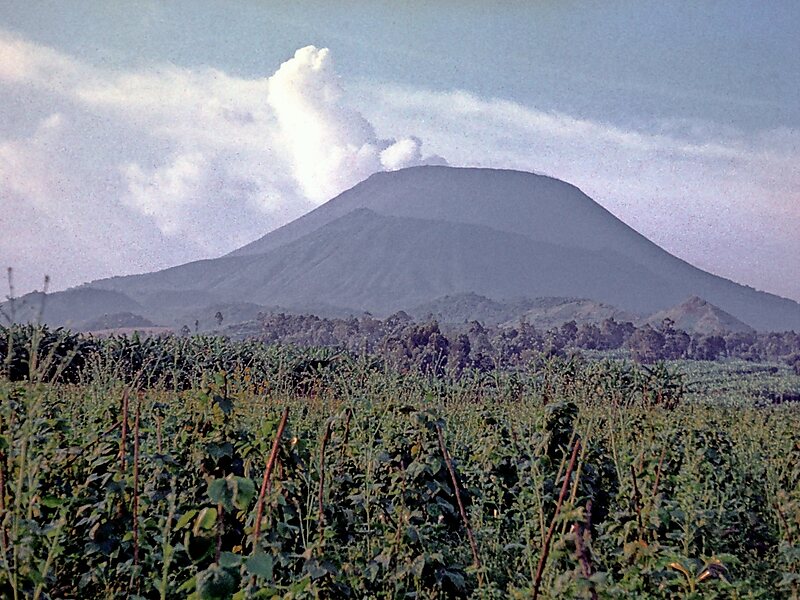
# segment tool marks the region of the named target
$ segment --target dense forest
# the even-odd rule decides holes
[[[519,365],[542,353],[562,355],[572,350],[609,351],[624,350],[635,360],[645,364],[668,360],[717,360],[727,358],[751,361],[776,361],[788,364],[800,372],[800,335],[793,331],[778,333],[741,332],[715,335],[688,333],[678,329],[668,319],[656,327],[606,319],[599,324],[568,322],[557,328],[541,331],[523,321],[513,327],[487,327],[476,321],[459,325],[440,324],[434,320],[418,323],[403,311],[382,320],[369,316],[342,319],[322,318],[311,315],[273,314],[263,315],[246,327],[233,327],[228,330],[233,336],[257,339],[268,344],[277,343],[309,347],[335,347],[358,353],[375,354],[386,358],[399,367],[420,366],[460,372],[466,369],[491,370],[500,366]]]

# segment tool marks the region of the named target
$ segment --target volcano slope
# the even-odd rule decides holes
[[[649,241],[572,185],[550,177],[517,171],[427,166],[375,174],[311,212],[224,257],[194,262],[153,273],[101,280],[57,294],[60,316],[78,289],[113,292],[141,308],[141,315],[156,321],[176,318],[182,311],[222,303],[246,303],[315,312],[369,311],[378,315],[413,307],[447,295],[473,293],[495,299],[550,297],[588,298],[643,315],[666,309],[692,296],[699,296],[758,330],[800,329],[800,303],[752,289],[693,267]],[[105,312],[121,312],[111,305]]]

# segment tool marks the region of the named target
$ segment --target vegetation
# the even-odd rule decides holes
[[[369,316],[358,318],[322,318],[312,315],[262,314],[256,322],[232,327],[225,332],[235,337],[259,339],[268,344],[283,343],[313,347],[324,346],[382,355],[401,368],[413,367],[413,354],[427,346],[427,352],[435,352],[456,372],[465,369],[491,370],[496,367],[523,364],[540,354],[562,354],[574,349],[597,351],[624,350],[637,362],[648,363],[679,359],[710,361],[733,358],[750,361],[779,361],[792,365],[800,373],[800,334],[793,331],[778,333],[733,332],[725,334],[688,333],[677,328],[666,318],[658,327],[640,326],[607,318],[599,324],[569,321],[558,327],[540,330],[523,321],[513,327],[485,326],[477,321],[443,326],[435,321],[419,324],[402,311],[382,320]]]
[[[1,331],[4,376],[0,381],[0,596],[12,598],[443,598],[797,598],[800,588],[800,409],[788,395],[800,382],[788,366],[735,363],[637,364],[536,352],[508,369],[441,368],[444,344],[432,328],[419,328],[415,344],[397,342],[395,355],[408,359],[400,368],[389,359],[328,349],[304,350],[200,337],[86,339],[61,331],[15,327]]]

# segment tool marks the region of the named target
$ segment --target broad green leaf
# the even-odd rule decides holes
[[[206,530],[213,528],[216,523],[217,517],[217,509],[212,507],[208,507],[201,510],[197,516],[193,530],[195,535],[198,535],[198,533],[201,529]]]
[[[220,556],[219,565],[224,568],[238,568],[241,563],[242,556],[231,552],[221,552]]]
[[[177,522],[175,526],[176,529],[181,529],[185,527],[194,517],[198,511],[195,509],[191,509],[184,513]]]
[[[240,477],[234,477],[233,480],[235,487],[233,502],[239,510],[246,510],[255,495],[255,485],[251,479]]]
[[[255,575],[269,581],[272,580],[273,574],[273,558],[271,554],[267,554],[263,552],[257,552],[248,558],[246,562],[246,569],[251,575]]]
[[[226,479],[216,479],[209,482],[207,494],[213,503],[222,505],[227,511],[233,510],[233,499],[234,495],[228,480]]]

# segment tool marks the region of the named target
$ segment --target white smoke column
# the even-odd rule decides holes
[[[359,180],[380,169],[377,150],[369,141],[376,139],[374,130],[360,114],[344,106],[341,101],[342,91],[334,73],[329,50],[308,46],[296,51],[294,57],[282,64],[280,68],[269,80],[268,102],[275,112],[285,146],[291,152],[294,175],[306,196],[315,201],[325,201],[353,179]]]
[[[395,170],[416,164],[422,164],[423,161],[421,153],[421,142],[418,138],[411,136],[402,138],[381,152],[380,156],[382,165],[387,170]]]
[[[393,170],[422,163],[421,141],[413,137],[404,138],[399,141],[378,139],[372,125],[358,112],[347,106],[343,100],[343,91],[334,70],[333,62],[328,49],[308,46],[296,51],[293,58],[285,62],[269,80],[268,103],[275,113],[283,143],[291,155],[293,175],[305,196],[316,202],[325,201],[377,171],[385,169]]]

